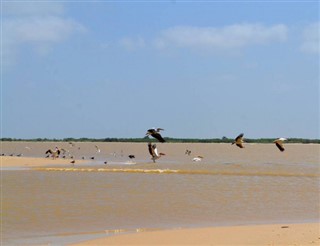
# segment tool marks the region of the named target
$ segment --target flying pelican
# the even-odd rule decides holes
[[[195,157],[191,160],[197,162],[201,161],[204,157],[200,156],[199,156]]]
[[[155,164],[155,160],[160,158],[162,155],[166,155],[163,153],[158,153],[157,149],[156,144],[153,144],[153,145],[150,143],[148,143],[148,148],[149,152],[152,157],[151,159],[152,159]]]
[[[232,145],[235,144],[240,148],[244,148],[245,147],[241,144],[244,142],[243,139],[244,134],[242,133],[239,135],[238,135],[232,143]]]
[[[281,152],[282,152],[286,149],[283,147],[283,141],[285,141],[288,139],[284,138],[279,138],[273,141]]]
[[[52,158],[54,159],[58,158],[61,152],[59,148],[57,147],[56,146],[55,150],[48,149],[45,153],[46,154],[51,154]]]
[[[151,128],[153,129],[148,129],[146,135],[147,136],[151,135],[151,136],[155,138],[160,142],[162,143],[165,142],[165,141],[160,134],[160,131],[165,129],[159,128]]]

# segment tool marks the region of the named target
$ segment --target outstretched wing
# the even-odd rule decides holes
[[[165,141],[159,133],[155,132],[151,134],[151,136],[158,140],[158,141],[162,143],[165,142]]]
[[[52,154],[52,150],[50,149],[49,149],[44,153],[47,154]]]
[[[283,152],[285,150],[283,146],[280,142],[275,142],[276,145],[281,152]]]
[[[152,149],[152,144],[150,143],[148,143],[148,150],[151,156],[154,156],[153,147]]]
[[[242,133],[238,135],[235,140],[236,142],[241,141],[244,135],[243,133]]]

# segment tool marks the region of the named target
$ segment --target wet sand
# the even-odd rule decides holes
[[[2,152],[8,154],[22,154],[22,157],[1,156],[3,207],[2,226],[3,245],[33,245],[54,244],[65,245],[101,237],[88,243],[92,245],[119,244],[168,244],[172,245],[185,244],[222,245],[319,245],[320,198],[319,193],[320,164],[319,159],[319,145],[291,144],[285,145],[286,150],[283,154],[272,144],[246,144],[243,150],[229,144],[158,144],[158,150],[167,154],[155,163],[151,161],[145,143],[77,143],[73,146],[67,143],[49,143],[3,142]],[[44,158],[46,150],[57,146],[67,149],[69,154],[66,159],[56,159]],[[196,163],[191,160],[197,154],[205,157],[202,162]],[[69,163],[71,154],[77,160],[74,166]],[[185,155],[185,149],[193,150],[191,156]],[[133,160],[128,159],[128,154],[133,154],[137,157]],[[96,151],[95,145],[99,146],[100,152]],[[172,228],[184,228],[176,231]]]
[[[11,168],[15,167],[18,168],[35,167],[52,166],[72,164],[70,159],[61,159],[61,158],[53,160],[52,158],[43,158],[37,157],[39,158],[27,157],[17,157],[5,156],[1,156],[0,159],[0,166],[3,168]],[[76,163],[84,163],[87,161],[80,160],[76,160]]]

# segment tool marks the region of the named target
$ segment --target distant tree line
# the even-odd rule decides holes
[[[52,138],[54,139],[44,138],[27,139],[15,138],[1,138],[0,140],[4,142],[5,141],[13,142],[14,141],[42,142],[131,142],[135,143],[152,142],[156,140],[147,136],[142,138],[103,138],[99,139],[95,138],[66,138],[60,139]],[[167,142],[172,143],[230,143],[235,139],[225,137],[219,138],[204,139],[192,138],[172,138],[166,137],[164,138]],[[288,138],[287,143],[302,143],[307,144],[311,143],[320,144],[320,139],[316,139],[294,138]],[[268,138],[250,139],[246,138],[244,142],[251,143],[272,143],[276,138]]]

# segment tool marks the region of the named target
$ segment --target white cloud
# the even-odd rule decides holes
[[[55,43],[60,42],[64,40],[74,32],[84,31],[86,29],[84,27],[73,20],[54,16],[49,16],[47,17],[31,17],[25,18],[4,20],[3,25],[3,37],[5,42],[17,44],[22,43],[31,43],[35,44],[43,42]]]
[[[320,52],[320,37],[319,39],[320,33],[320,23],[318,22],[310,24],[306,27],[303,33],[303,42],[301,46],[301,50],[306,53],[317,54],[319,54]]]
[[[4,65],[14,63],[19,57],[19,49],[24,45],[31,46],[39,54],[45,54],[54,47],[54,45],[62,42],[68,39],[72,34],[85,31],[86,30],[84,26],[72,19],[63,17],[62,15],[64,11],[63,5],[54,3],[50,4],[40,2],[40,4],[32,2],[33,4],[22,3],[18,4],[6,4],[3,9],[4,15],[2,22],[2,41],[3,59]]]
[[[199,27],[181,26],[170,28],[161,32],[160,37],[155,42],[156,47],[163,48],[172,46],[179,47],[186,47],[200,49],[219,49],[238,48],[254,44],[265,44],[273,42],[284,42],[287,38],[287,33],[288,29],[285,25],[281,24],[268,27],[260,24],[236,24],[234,25],[226,26],[221,28],[211,27]]]

